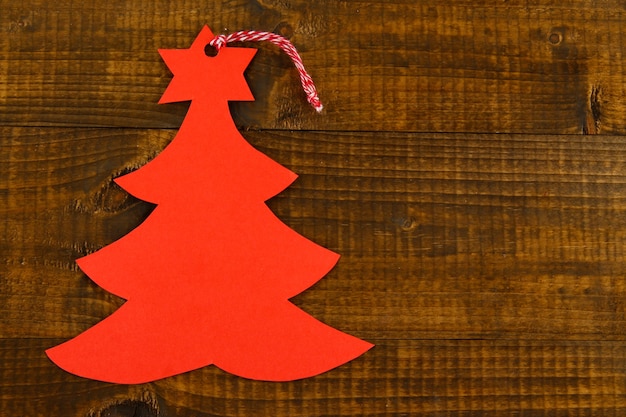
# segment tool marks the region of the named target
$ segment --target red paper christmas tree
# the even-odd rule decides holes
[[[295,180],[296,175],[253,148],[239,133],[230,116],[228,100],[254,100],[242,74],[257,50],[245,48],[223,47],[215,57],[206,57],[205,47],[214,36],[206,26],[189,49],[159,51],[175,76],[159,103],[191,100],[189,111],[175,139],[158,157],[137,171],[116,179],[117,183],[133,195],[157,205],[151,215],[137,228],[116,242],[77,261],[81,269],[101,287],[127,300],[115,313],[71,340],[47,351],[48,356],[60,367],[74,374],[96,380],[120,383],[144,383],[213,364],[228,372],[250,379],[284,381],[313,376],[338,366],[364,353],[372,345],[323,324],[288,301],[321,279],[337,263],[338,255],[311,242],[282,223],[266,206],[265,201],[283,190]]]

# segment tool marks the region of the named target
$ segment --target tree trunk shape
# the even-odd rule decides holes
[[[252,99],[243,79],[243,71],[254,53],[244,48],[223,48],[216,58],[206,57],[204,47],[213,35],[205,28],[190,49],[160,51],[175,75],[161,101],[189,99],[185,93],[192,94],[190,109],[176,137],[164,151],[144,167],[116,180],[118,184],[137,197],[158,205],[142,224],[121,239],[77,261],[81,269],[102,288],[127,300],[125,304],[110,316],[74,338],[47,351],[48,356],[60,367],[74,374],[96,380],[120,383],[144,383],[214,364],[226,371],[245,378],[273,381],[285,381],[314,376],[353,359],[374,346],[324,324],[293,305],[287,300],[307,289],[330,271],[339,259],[338,255],[306,239],[281,222],[268,208],[265,201],[283,190],[296,179],[296,175],[252,147],[239,133],[228,111],[228,99]]]

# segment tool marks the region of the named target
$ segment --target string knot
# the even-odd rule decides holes
[[[217,35],[208,43],[213,47],[214,47],[216,51],[219,51],[222,47],[226,45],[228,41],[226,35],[220,34],[221,35]]]
[[[234,42],[261,41],[267,41],[272,43],[277,46],[291,58],[299,74],[302,87],[306,94],[307,100],[315,109],[318,113],[322,111],[323,106],[320,100],[315,86],[311,77],[305,69],[301,58],[294,45],[287,39],[280,35],[271,32],[251,31],[239,31],[228,35],[218,34],[208,43],[218,51],[228,43]]]

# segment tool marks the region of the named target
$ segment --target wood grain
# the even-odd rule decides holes
[[[321,118],[307,106],[291,62],[274,47],[263,45],[247,75],[258,102],[234,105],[239,126],[272,129],[545,133],[549,134],[592,133],[623,134],[626,126],[621,38],[626,17],[623,1],[508,1],[504,2],[446,1],[278,1],[235,0],[210,2],[195,0],[154,2],[150,0],[70,1],[25,0],[20,2],[1,1],[0,74],[0,124],[25,125],[148,127],[178,127],[186,108],[156,105],[171,76],[159,57],[157,48],[187,48],[203,24],[210,24],[216,31],[248,29],[275,31],[293,39],[320,90],[327,109]]]
[[[626,404],[624,371],[624,259],[622,248],[626,201],[626,147],[621,136],[553,136],[391,133],[293,132],[273,131],[244,133],[251,143],[301,176],[295,184],[268,203],[281,219],[306,236],[343,254],[338,267],[311,289],[294,299],[296,304],[327,323],[377,344],[373,352],[320,378],[291,384],[255,383],[234,378],[210,368],[143,387],[115,387],[68,376],[48,362],[42,351],[63,339],[69,338],[112,313],[122,302],[95,285],[75,267],[74,260],[128,233],[148,215],[152,207],[131,197],[111,183],[114,177],[144,164],[165,147],[175,132],[167,130],[52,128],[1,128],[0,210],[6,218],[1,230],[0,332],[4,346],[0,372],[3,388],[1,409],[18,410],[22,401],[36,398],[35,407],[79,414],[120,403],[134,411],[132,400],[174,416],[315,415],[501,415],[502,410],[530,415],[620,415]],[[16,364],[35,362],[19,372]]]
[[[626,410],[626,390],[625,379],[626,351],[623,343],[615,342],[504,341],[376,340],[377,346],[363,359],[317,377],[289,383],[266,383],[238,378],[211,367],[148,384],[131,386],[103,384],[78,378],[59,371],[43,355],[43,349],[61,341],[57,339],[0,339],[0,358],[4,359],[0,368],[0,405],[4,413],[34,416],[62,415],[123,417],[174,416],[349,416],[490,416],[622,416]]]
[[[461,0],[289,0],[117,0],[0,1],[0,216],[0,376],[0,416],[161,417],[267,416],[549,417],[626,415],[626,255],[626,109],[622,29],[626,20],[626,2],[615,0],[512,0],[497,2]],[[52,365],[43,351],[77,334],[114,312],[124,302],[95,285],[76,266],[75,261],[128,233],[149,215],[154,206],[131,197],[112,180],[151,161],[171,141],[184,117],[188,104],[156,105],[171,76],[158,54],[157,48],[187,48],[204,23],[218,32],[252,29],[274,31],[290,38],[297,46],[320,91],[326,110],[319,116],[306,103],[290,61],[271,45],[249,45],[260,49],[246,75],[257,102],[232,104],[233,117],[251,144],[300,175],[293,185],[267,203],[278,217],[301,234],[343,255],[335,270],[292,302],[326,323],[377,344],[375,348],[354,361],[318,377],[289,383],[262,383],[234,377],[212,366],[145,385],[113,385],[77,378]]]

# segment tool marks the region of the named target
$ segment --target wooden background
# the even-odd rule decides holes
[[[404,416],[495,417],[626,416],[626,255],[626,91],[624,45],[626,2],[615,0],[387,0],[383,1],[293,0],[0,0],[0,235],[0,416],[169,416]],[[171,77],[156,48],[187,48],[205,23],[217,32],[250,29],[274,31],[290,38],[298,47],[327,107],[321,116],[307,106],[291,62],[272,45],[250,45],[261,49],[246,74],[257,102],[233,104],[233,114],[245,137],[255,146],[301,176],[295,184],[268,203],[280,218],[300,233],[343,255],[338,267],[293,302],[328,324],[377,344],[375,348],[353,362],[318,377],[290,383],[253,382],[210,367],[145,385],[112,385],[81,379],[56,368],[45,356],[44,350],[81,332],[116,310],[123,302],[92,283],[75,265],[75,259],[114,241],[134,228],[149,214],[152,206],[127,196],[111,179],[147,163],[171,141],[185,114],[186,104],[156,105]]]

